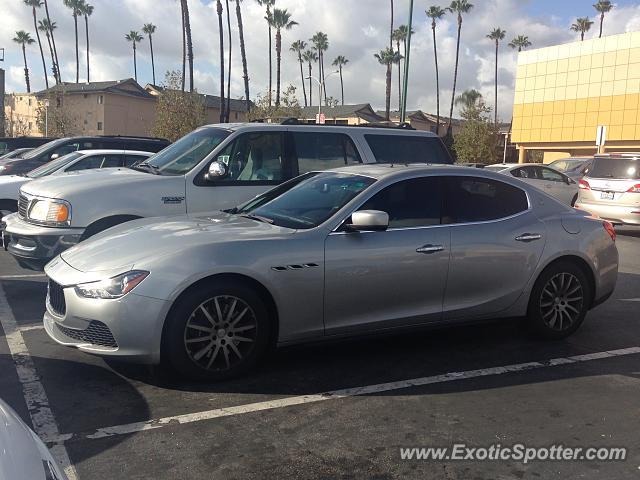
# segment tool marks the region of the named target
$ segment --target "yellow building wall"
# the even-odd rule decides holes
[[[640,139],[640,32],[632,32],[624,34],[523,52],[519,53],[516,80],[512,132],[512,141],[519,144],[536,143],[581,142],[591,142],[595,145],[597,127],[604,124],[607,128],[606,141],[635,141]]]

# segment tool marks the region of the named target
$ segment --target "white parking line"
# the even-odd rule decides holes
[[[483,369],[452,372],[444,374],[413,379],[331,391],[315,394],[297,396],[231,407],[222,408],[187,414],[173,416],[116,426],[100,428],[92,432],[63,434],[56,440],[60,442],[94,439],[130,434],[157,429],[175,424],[186,424],[225,417],[233,416],[262,411],[356,396],[367,395],[426,385],[519,372],[562,365],[579,363],[606,358],[640,354],[640,347],[628,348],[587,354]]]
[[[3,280],[19,279],[28,278],[46,278],[46,276],[43,272],[42,274],[27,274],[5,275],[1,275],[0,277],[0,281]]]
[[[19,380],[22,385],[24,398],[31,418],[34,430],[44,442],[56,442],[50,449],[52,456],[64,470],[70,480],[77,480],[77,474],[70,460],[64,444],[57,440],[60,436],[59,429],[49,404],[48,398],[36,370],[35,366],[23,339],[22,332],[18,327],[1,285],[0,286],[0,323],[4,331],[9,350],[16,367]]]

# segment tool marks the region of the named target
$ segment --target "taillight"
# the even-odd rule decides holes
[[[640,193],[640,184],[637,184],[628,189],[627,192],[629,193]]]
[[[616,242],[616,233],[612,223],[608,221],[604,221],[603,224],[604,229],[605,229],[610,236],[612,240],[612,241]]]
[[[589,184],[586,180],[582,179],[579,182],[579,188],[582,189],[589,190],[591,189]]]

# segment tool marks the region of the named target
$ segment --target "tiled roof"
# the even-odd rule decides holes
[[[328,118],[343,118],[358,117],[370,122],[379,122],[384,120],[384,118],[380,116],[372,109],[371,105],[367,103],[362,103],[364,104],[341,105],[334,107],[329,107],[323,106],[322,111],[326,116]],[[318,112],[318,106],[302,107],[302,118],[309,119],[315,118],[315,117]]]
[[[76,94],[97,93],[112,93],[147,98],[153,98],[149,93],[132,78],[120,80],[83,83],[67,82],[63,82],[62,84],[53,86],[47,89],[37,92],[36,95],[43,96],[52,93]]]

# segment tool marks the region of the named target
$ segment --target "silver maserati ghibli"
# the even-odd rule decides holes
[[[95,354],[148,363],[165,362],[188,377],[216,380],[242,374],[260,361],[268,347],[379,331],[511,317],[522,317],[534,333],[554,340],[571,334],[581,325],[588,311],[611,296],[617,278],[618,254],[612,225],[565,205],[532,186],[498,173],[453,166],[405,165],[365,165],[308,173],[281,185],[239,207],[205,216],[187,216],[143,219],[118,226],[62,253],[45,267],[49,282],[44,327],[56,342]]]

